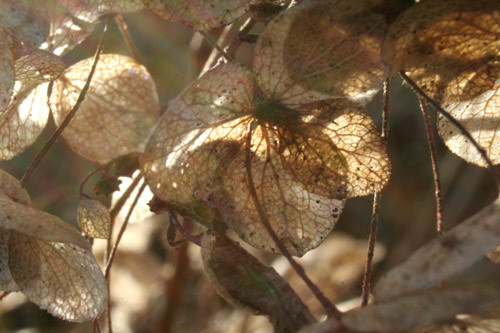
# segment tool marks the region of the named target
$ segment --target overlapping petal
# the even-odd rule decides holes
[[[394,71],[404,70],[429,96],[443,103],[464,101],[469,100],[492,88],[500,71],[500,60],[498,54],[500,43],[498,36],[500,32],[500,8],[496,0],[480,0],[476,1],[462,0],[422,0],[403,13],[389,28],[387,41],[384,46],[387,59],[393,58],[393,67]]]
[[[369,11],[358,2],[343,0],[330,0],[328,1],[307,1],[284,12],[268,24],[258,40],[255,51],[254,67],[260,87],[269,98],[278,99],[286,105],[301,105],[314,101],[336,98],[348,98],[364,104],[369,101],[381,87],[388,71],[381,58],[382,41],[386,30],[386,24],[383,16]]]
[[[156,14],[165,19],[171,21],[179,21],[198,30],[205,30],[216,27],[222,26],[228,24],[242,16],[248,9],[250,5],[257,2],[257,0],[234,0],[230,1],[222,0],[178,0],[174,1],[170,0],[142,0],[145,6]]]

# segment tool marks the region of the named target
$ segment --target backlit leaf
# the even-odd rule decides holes
[[[127,13],[134,12],[140,10],[144,8],[143,2],[140,0],[82,0],[87,3],[98,12],[103,13]]]
[[[381,48],[386,26],[383,16],[369,11],[358,2],[345,0],[330,0],[328,1],[307,1],[284,12],[269,23],[257,42],[254,60],[254,66],[259,84],[266,95],[273,99],[278,99],[287,105],[300,104],[332,98],[347,98],[365,103],[380,89],[388,71],[381,58]]]
[[[11,97],[12,91],[14,87],[15,77],[14,64],[12,54],[9,48],[9,45],[4,35],[0,31],[0,73],[3,73],[0,76],[0,112],[2,112],[6,109],[9,104]]]
[[[153,197],[153,194],[147,185],[143,191],[129,219],[129,223],[138,223],[146,220],[156,215],[150,209],[148,204]],[[115,219],[115,223],[119,225],[123,223],[134,200],[140,188],[144,182],[144,179],[141,179],[124,204],[122,209],[120,210]],[[111,208],[112,209],[128,188],[132,182],[132,179],[127,177],[118,177],[121,182],[120,191],[113,192]],[[137,173],[133,176],[136,177]]]
[[[431,241],[415,252],[401,264],[391,270],[379,280],[374,290],[374,295],[377,302],[387,300],[414,291],[432,286],[469,266],[497,247],[500,242],[500,201],[498,198],[494,203],[450,230],[444,235]]]
[[[11,200],[22,204],[29,205],[31,202],[30,196],[25,189],[21,187],[20,182],[14,177],[8,173],[0,169],[0,196],[4,197]]]
[[[194,82],[172,103],[153,133],[141,161],[142,169],[153,192],[161,199],[175,205],[194,206],[201,210],[200,202],[210,207],[246,241],[251,245],[274,252],[278,251],[264,228],[252,199],[247,178],[245,157],[247,148],[251,150],[253,175],[259,201],[264,206],[271,224],[287,248],[295,255],[301,255],[320,244],[333,227],[343,207],[343,199],[370,193],[383,187],[388,180],[390,169],[385,147],[373,122],[358,105],[346,100],[333,101],[329,104],[306,105],[297,109],[288,108],[278,101],[265,99],[258,91],[250,71],[237,64],[224,64],[213,69]],[[250,143],[250,147],[246,147],[247,128],[257,124]]]
[[[109,239],[110,235],[111,221],[110,213],[107,207],[99,201],[82,196],[80,198],[80,202],[77,213],[77,220],[80,227],[85,234],[90,237],[97,238]]]
[[[37,50],[17,60],[15,64],[16,74],[16,84],[14,94],[12,101],[6,111],[0,115],[0,159],[9,159],[21,153],[34,142],[45,127],[48,119],[49,111],[47,100],[47,91],[48,83],[43,83],[59,77],[65,68],[65,65],[61,58],[43,50]]]
[[[50,18],[50,31],[45,43],[41,47],[50,51],[57,55],[64,55],[79,43],[89,36],[98,20],[99,16],[98,12],[83,0],[45,0],[45,4]]]
[[[445,323],[430,325],[423,328],[412,330],[411,333],[494,333],[500,331],[500,308],[489,311],[472,314],[459,314],[451,320],[449,320]]]
[[[33,302],[53,315],[66,320],[80,322],[90,320],[100,315],[106,306],[107,294],[107,288],[102,272],[88,248],[82,248],[72,244],[48,242],[16,232],[12,230],[9,241],[9,264],[12,276],[23,293]]]
[[[366,307],[343,314],[341,321],[344,326],[355,332],[399,332],[438,322],[452,320],[457,314],[481,312],[500,306],[500,295],[491,289],[469,288],[437,289],[425,291],[381,303],[376,303]]]
[[[500,115],[499,111],[500,103],[500,80],[497,80],[493,88],[488,90],[472,99],[454,103],[448,103],[443,105],[444,109],[450,113],[450,115],[460,122],[476,141],[479,145],[485,149],[488,156],[493,164],[500,164],[500,133],[498,129],[500,125]],[[443,117],[439,115],[439,122],[438,129],[440,135],[450,150],[468,162],[487,168],[487,164],[483,159],[478,151],[471,143],[456,127]]]
[[[496,0],[480,0],[476,1],[462,0],[422,0],[400,15],[394,23],[390,26],[386,46],[386,52],[389,59],[394,55],[393,66],[394,71],[404,70],[428,95],[441,102],[456,102],[469,100],[492,88],[497,79],[500,68],[498,53],[500,46],[500,40],[497,36],[500,32],[500,8]]]
[[[257,2],[257,0],[234,0],[230,1],[220,0],[178,0],[174,1],[170,0],[142,0],[145,6],[153,12],[166,20],[173,21],[179,21],[198,30],[204,30],[225,25],[237,19],[245,13],[250,5]]]
[[[104,164],[119,156],[134,152],[142,152],[151,129],[159,114],[159,103],[154,82],[146,69],[132,59],[125,56],[111,54],[101,55],[89,89],[83,102],[69,125],[63,133],[64,138],[72,149],[83,157],[100,164]],[[50,102],[56,123],[60,124],[75,104],[88,75],[93,59],[86,59],[70,67],[54,84],[54,88]]]
[[[230,303],[238,307],[243,307],[254,313],[267,315],[277,332],[295,331],[302,326],[310,323],[314,320],[307,308],[286,281],[273,269],[264,265],[237,244],[227,239],[222,239],[212,235],[204,235],[202,241],[202,254],[204,269],[207,275],[219,294]]]

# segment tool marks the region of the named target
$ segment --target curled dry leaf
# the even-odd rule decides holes
[[[457,314],[482,312],[496,308],[500,306],[500,294],[491,289],[475,288],[452,288],[448,289],[435,289],[397,298],[387,302],[379,303],[345,313],[341,318],[342,325],[356,332],[400,332],[435,323],[454,319]]]
[[[301,327],[314,321],[309,311],[285,280],[272,268],[265,266],[238,245],[227,239],[205,234],[202,240],[202,257],[205,272],[220,295],[234,306],[246,308],[254,313],[267,315],[277,332],[283,332],[294,331]]]
[[[77,212],[77,220],[80,227],[85,234],[90,237],[97,238],[109,239],[110,235],[111,221],[110,213],[107,207],[98,200],[88,198],[84,196],[80,196],[80,203]]]
[[[287,105],[300,104],[333,98],[347,98],[363,103],[369,101],[381,87],[388,74],[388,70],[381,60],[382,41],[386,30],[386,23],[382,15],[370,12],[359,2],[347,0],[330,0],[328,1],[307,1],[284,12],[269,23],[259,38],[255,50],[254,67],[260,87],[274,99],[278,99]]]
[[[496,0],[480,0],[476,1],[462,0],[422,0],[400,15],[390,27],[384,53],[388,59],[392,58],[394,71],[404,70],[428,95],[443,103],[464,101],[469,100],[492,88],[497,79],[500,68],[500,61],[498,57],[498,51],[500,47],[500,8]]]
[[[26,190],[22,187],[17,179],[8,173],[0,169],[0,196],[4,197],[20,204],[29,205],[31,201],[30,197]]]
[[[472,99],[454,103],[448,103],[443,106],[445,110],[449,112],[451,116],[460,122],[481,147],[485,149],[487,155],[494,164],[500,164],[500,134],[498,131],[500,124],[500,115],[499,111],[500,103],[500,80],[497,80],[492,89],[488,90]],[[450,150],[468,162],[484,167],[488,166],[476,148],[455,126],[442,116],[439,116],[439,123],[438,130],[440,135]]]
[[[13,99],[6,111],[0,115],[0,159],[10,159],[22,152],[34,142],[45,127],[48,119],[49,113],[47,94],[48,83],[44,83],[55,79],[60,76],[65,68],[65,65],[61,58],[43,50],[36,50],[28,55],[17,60],[15,64],[16,72],[16,84]]]
[[[45,5],[50,18],[50,32],[45,42],[41,47],[52,52],[57,55],[64,55],[79,43],[89,36],[98,20],[99,16],[99,12],[83,0],[45,0]]]
[[[248,185],[246,154],[250,149],[252,175],[254,179],[256,194],[273,228],[291,253],[301,255],[320,244],[333,227],[343,207],[343,199],[367,194],[384,186],[390,174],[390,167],[384,145],[373,122],[362,108],[346,100],[304,105],[296,109],[288,108],[276,100],[268,99],[259,92],[251,72],[238,64],[224,64],[208,72],[186,89],[170,106],[153,133],[141,161],[143,173],[153,192],[163,200],[178,206],[190,207],[194,210],[209,206],[248,243],[267,250],[277,252],[262,224]],[[247,128],[257,122],[249,145],[246,144]],[[196,211],[193,215],[207,215]]]
[[[500,216],[500,199],[497,199],[494,203],[452,229],[444,235],[429,242],[414,253],[404,262],[390,271],[380,279],[374,290],[374,295],[377,302],[386,300],[415,291],[433,286],[469,266],[497,247],[500,242],[500,223],[498,223]]]
[[[129,57],[113,54],[105,54],[100,57],[97,67],[88,91],[83,102],[63,134],[64,138],[72,149],[83,157],[100,164],[104,164],[119,156],[134,152],[142,152],[151,129],[159,115],[159,103],[154,82],[145,68]],[[93,59],[86,59],[72,66],[55,82],[50,102],[56,123],[61,124],[65,117],[75,105],[90,71]]]
[[[228,24],[245,14],[251,4],[257,3],[257,0],[234,0],[230,1],[220,0],[180,0],[176,1],[166,0],[142,0],[145,6],[153,12],[166,20],[173,21],[178,21],[192,27],[197,30],[206,30]]]
[[[4,35],[0,31],[0,73],[3,73],[0,76],[0,112],[2,112],[6,109],[10,102],[15,80],[15,75],[13,58],[7,40]]]
[[[107,294],[107,287],[102,273],[89,248],[83,248],[71,243],[49,242],[43,241],[36,237],[31,237],[12,230],[9,241],[9,267],[12,275],[20,290],[33,302],[53,315],[66,320],[79,322],[91,320],[100,315],[106,306]]]

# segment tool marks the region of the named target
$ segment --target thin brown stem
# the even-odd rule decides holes
[[[122,15],[116,15],[115,20],[119,30],[131,55],[137,63],[141,63],[139,55],[134,45],[128,29],[128,27],[125,21],[124,20]]]
[[[381,196],[381,192],[379,191],[374,194],[368,243],[367,256],[362,285],[362,306],[366,306],[368,303],[371,290],[371,283],[373,268],[373,259],[375,251],[378,224],[379,210]],[[386,142],[389,134],[389,109],[390,105],[389,86],[389,80],[384,81],[383,94],[384,98],[382,112],[382,122],[381,137]]]
[[[228,54],[227,54],[225,50],[222,46],[219,45],[219,41],[217,41],[211,36],[207,33],[203,31],[200,31],[200,34],[207,40],[209,44],[217,50],[227,61],[231,61],[235,59]],[[223,32],[220,37],[219,40],[226,37],[224,37],[227,32],[225,34],[226,28],[230,31],[230,25],[223,30]]]
[[[5,291],[1,293],[0,296],[0,301],[4,299],[4,298],[10,294],[10,293],[9,291]]]
[[[117,238],[114,245],[112,249],[106,265],[105,270],[104,276],[106,277],[108,276],[115,256],[120,242],[128,224],[128,222],[133,211],[140,197],[146,186],[145,182],[139,189],[139,190],[131,205],[124,221],[121,227],[117,236]]]
[[[82,181],[80,185],[79,190],[80,195],[84,195],[84,196],[88,197],[84,192],[84,188],[86,184],[92,176],[99,172],[99,171],[103,170],[103,166],[100,166],[94,170],[87,175]]]
[[[310,279],[306,274],[302,266],[295,261],[289,252],[279,239],[272,227],[259,201],[253,180],[251,164],[251,141],[255,123],[253,121],[249,126],[246,141],[246,169],[248,185],[251,196],[258,213],[260,219],[262,223],[277,247],[299,276],[305,283],[325,309],[329,317],[334,316],[332,317],[340,318],[341,313],[324,295],[321,291]]]
[[[479,153],[487,165],[493,176],[498,187],[500,187],[500,175],[498,171],[494,166],[492,162],[488,156],[486,152],[463,126],[460,122],[455,119],[452,115],[441,107],[440,104],[435,101],[429,96],[409,77],[403,72],[405,71],[400,71],[399,74],[407,83],[411,87],[420,95],[424,97],[436,110],[439,113],[454,125],[471,143],[476,149]]]
[[[113,17],[109,17],[106,22],[95,53],[93,63],[90,72],[74,106],[66,116],[61,124],[52,135],[48,141],[44,145],[37,154],[30,165],[28,167],[20,181],[21,186],[24,187],[36,169],[39,164],[51,148],[60,137],[65,129],[73,118],[80,106],[84,100],[99,60],[99,57],[102,51],[110,22]]]
[[[434,180],[435,191],[436,205],[436,226],[438,235],[443,235],[443,224],[442,201],[441,186],[439,170],[438,169],[437,156],[436,143],[434,133],[432,127],[430,118],[427,107],[426,100],[419,94],[419,104],[421,109],[426,131],[431,160],[433,174]]]
[[[234,58],[237,51],[241,44],[242,44],[243,40],[249,33],[254,26],[256,22],[251,18],[250,18],[242,24],[237,35],[233,40],[229,46],[225,49],[227,54],[231,57]]]

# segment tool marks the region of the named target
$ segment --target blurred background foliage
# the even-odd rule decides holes
[[[219,297],[203,275],[198,249],[193,246],[168,247],[165,240],[166,216],[160,216],[130,226],[112,272],[112,316],[114,332],[269,332],[271,328],[265,317],[254,317],[240,310],[235,310]],[[436,236],[434,187],[430,160],[424,127],[416,96],[409,88],[403,86],[398,78],[391,81],[389,153],[392,163],[391,181],[384,191],[381,203],[378,237],[380,245],[373,282],[384,272],[400,262],[421,245]],[[141,60],[154,78],[163,108],[190,82],[198,76],[213,49],[201,36],[182,24],[167,22],[146,11],[123,16]],[[306,270],[332,300],[342,302],[355,298],[348,306],[358,306],[361,292],[361,280],[371,213],[372,197],[349,199],[331,238],[304,258]],[[74,154],[61,139],[37,169],[27,188],[33,199],[33,206],[58,216],[76,226],[79,182],[97,166]],[[439,138],[437,143],[443,195],[444,226],[447,230],[493,201],[498,196],[493,179],[485,169],[469,164],[449,152]],[[13,293],[0,302],[0,332],[87,332],[91,330],[91,323],[75,324],[56,319],[25,300],[24,295]],[[483,259],[451,283],[485,284],[500,288],[500,268]],[[12,160],[0,162],[1,168],[20,178],[39,149],[55,129],[52,120],[35,144],[25,152]],[[321,311],[306,289],[297,282],[281,257],[251,251],[267,264],[272,264],[291,281],[293,286],[318,315]],[[93,34],[64,58],[68,66],[93,55],[102,28],[100,24]],[[128,55],[127,48],[116,25],[112,25],[103,52]],[[374,119],[380,124],[382,97],[380,93],[369,105],[369,110]],[[237,55],[238,60],[251,63],[253,45],[243,44]],[[223,32],[222,28],[209,31],[216,40]],[[228,42],[234,36],[234,29],[226,29]],[[96,243],[96,256],[103,256]]]

